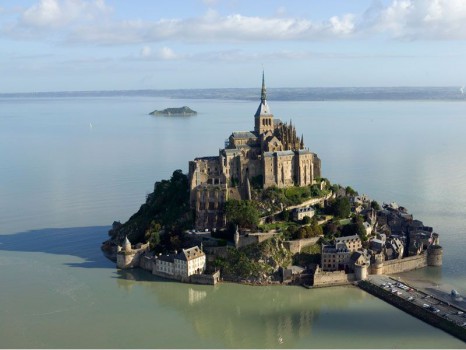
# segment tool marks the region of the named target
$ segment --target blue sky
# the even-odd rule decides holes
[[[264,66],[268,87],[377,86],[464,86],[466,80],[466,0],[257,0],[253,1],[229,0],[159,0],[38,0],[0,1],[0,92],[70,91],[93,90],[200,88],[253,87],[260,85],[261,71]]]

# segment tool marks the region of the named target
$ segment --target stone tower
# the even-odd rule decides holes
[[[441,246],[437,245],[430,245],[427,250],[427,265],[430,266],[442,266],[442,264],[443,250]]]
[[[255,118],[255,126],[254,131],[259,135],[263,134],[269,131],[273,133],[274,129],[274,120],[273,122],[274,117],[269,108],[267,101],[264,73],[263,71],[262,78],[261,101],[259,106],[254,116]]]

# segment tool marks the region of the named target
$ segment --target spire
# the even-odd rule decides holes
[[[264,69],[263,71],[262,78],[262,82],[261,97],[261,101],[263,104],[266,100],[266,89],[265,84]]]
[[[304,149],[304,142],[303,133],[301,137],[300,149]]]

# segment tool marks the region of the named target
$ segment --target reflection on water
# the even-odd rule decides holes
[[[232,130],[251,130],[257,102],[201,100],[184,101],[141,97],[135,98],[25,99],[3,103],[0,112],[0,212],[0,313],[0,336],[3,347],[18,348],[244,348],[329,348],[433,348],[464,347],[464,343],[428,325],[353,287],[308,290],[297,287],[257,287],[223,284],[214,287],[190,285],[159,279],[144,271],[117,271],[114,265],[101,254],[100,245],[107,237],[108,226],[115,220],[124,221],[137,210],[156,181],[169,177],[175,168],[187,171],[188,161],[195,157],[215,154]],[[439,232],[444,250],[444,266],[440,269],[427,268],[410,273],[411,277],[452,286],[461,293],[466,291],[463,250],[465,197],[457,194],[466,193],[466,150],[464,103],[438,102],[363,102],[270,102],[276,116],[285,121],[292,118],[299,132],[305,135],[306,145],[322,159],[323,174],[333,182],[349,185],[379,201],[396,201],[407,208],[419,219]],[[200,113],[192,118],[154,118],[146,115],[155,105],[188,105]]]
[[[263,348],[328,347],[402,347],[410,343],[409,347],[426,347],[433,342],[439,347],[446,347],[457,342],[448,335],[421,322],[353,287],[342,287],[308,290],[300,287],[280,286],[263,287],[245,286],[227,283],[214,286],[199,286],[161,280],[144,271],[133,270],[120,273],[117,285],[127,291],[136,285],[141,286],[161,304],[178,310],[191,325],[202,341],[216,341],[222,347],[244,348],[257,347]],[[396,339],[391,340],[385,336],[387,327],[393,328],[396,333]],[[414,331],[425,339],[411,342]],[[338,334],[337,338],[330,334]]]

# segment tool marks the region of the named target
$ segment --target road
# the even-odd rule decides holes
[[[406,300],[420,307],[424,308],[437,315],[466,329],[466,311],[459,308],[444,300],[441,300],[420,290],[414,288],[392,277],[381,275],[371,275],[368,279],[368,281],[377,286],[391,292],[401,298]]]

